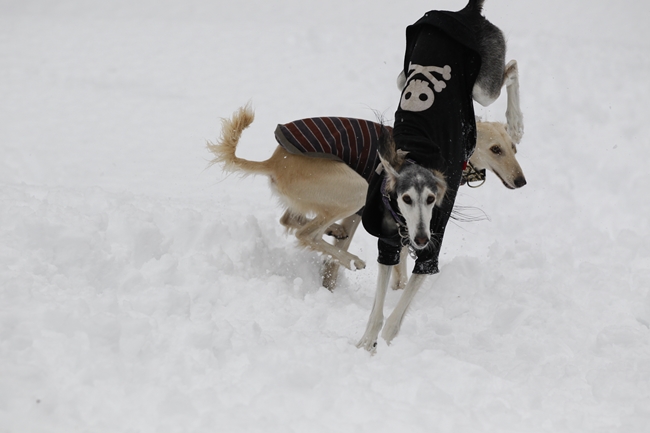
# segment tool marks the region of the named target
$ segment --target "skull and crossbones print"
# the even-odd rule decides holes
[[[423,66],[411,63],[409,65],[409,74],[406,81],[407,85],[403,91],[400,106],[403,110],[417,112],[426,110],[433,105],[435,98],[434,91],[440,93],[446,86],[446,81],[451,80],[451,68],[448,64],[443,67],[431,66]],[[441,75],[442,79],[438,80],[433,74],[434,72]],[[425,79],[413,79],[417,75],[421,76]],[[430,85],[434,86],[431,89]]]

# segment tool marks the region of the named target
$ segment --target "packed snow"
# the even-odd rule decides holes
[[[440,274],[430,279],[416,297],[399,334],[390,346],[380,339],[375,356],[354,347],[365,328],[374,295],[376,240],[360,230],[350,249],[368,262],[366,270],[343,273],[333,294],[320,286],[320,255],[299,248],[277,223],[282,211],[265,178],[224,174],[219,167],[206,168],[210,156],[204,144],[220,135],[220,120],[251,100],[258,118],[241,140],[239,156],[264,160],[274,151],[274,125],[306,117],[329,115],[391,120],[400,95],[394,83],[403,58],[405,28],[431,9],[460,10],[466,1],[306,0],[261,1],[153,0],[86,1],[0,0],[0,411],[0,432],[608,432],[642,433],[650,426],[650,206],[648,191],[650,35],[644,1],[549,0],[542,2],[487,0],[484,13],[508,35],[508,59],[518,59],[526,133],[517,153],[529,184],[516,191],[507,190],[493,174],[480,189],[463,188],[456,203],[486,212],[487,220],[450,224],[443,247]],[[485,120],[504,120],[505,97],[488,109],[477,110]],[[393,307],[401,293],[390,292],[386,310]]]

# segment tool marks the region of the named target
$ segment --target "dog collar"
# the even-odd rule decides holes
[[[485,183],[486,179],[486,169],[476,170],[475,168],[469,161],[464,164],[461,180],[461,185],[467,184],[471,188],[477,188],[481,186]],[[480,182],[478,183],[472,184],[472,182]]]

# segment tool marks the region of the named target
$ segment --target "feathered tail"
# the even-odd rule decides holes
[[[234,112],[232,118],[228,119],[222,119],[222,129],[220,137],[216,143],[207,142],[207,149],[214,154],[214,158],[210,161],[209,166],[216,164],[223,164],[224,170],[231,171],[242,171],[246,174],[270,174],[267,161],[251,161],[239,158],[235,154],[238,143],[244,130],[254,122],[254,112],[249,103]]]

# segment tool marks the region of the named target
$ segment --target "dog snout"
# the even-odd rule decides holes
[[[414,238],[414,242],[416,246],[421,248],[425,247],[428,243],[429,241],[428,237],[424,236],[417,236]]]
[[[527,183],[526,178],[522,176],[520,177],[519,177],[514,180],[514,184],[516,188],[520,188],[526,185]]]

